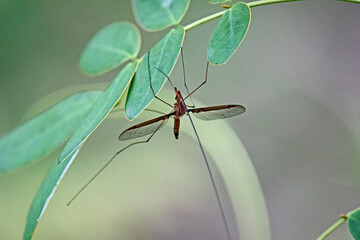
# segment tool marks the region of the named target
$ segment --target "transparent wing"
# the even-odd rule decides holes
[[[156,118],[150,120],[133,126],[129,128],[124,131],[119,135],[118,140],[122,141],[140,137],[148,135],[153,133],[160,129],[166,123],[168,119],[174,113],[169,113],[171,114],[164,115],[160,117]]]
[[[217,106],[200,108],[190,109],[187,111],[192,112],[193,112],[194,116],[202,120],[212,120],[228,118],[244,113],[246,111],[245,107],[244,107],[240,105],[224,105],[220,106]]]

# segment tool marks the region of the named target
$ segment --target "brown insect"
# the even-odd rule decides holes
[[[170,117],[174,117],[174,135],[177,140],[179,135],[180,122],[180,118],[186,114],[186,109],[185,105],[181,99],[181,95],[180,91],[174,88],[176,95],[176,101],[174,105],[171,113],[149,120],[133,126],[129,128],[124,131],[119,135],[118,140],[122,141],[144,136],[154,133],[160,129],[167,121]],[[196,108],[188,109],[188,112],[192,112],[194,116],[202,120],[211,120],[227,118],[235,116],[245,112],[245,108],[240,105],[222,105],[220,106],[216,106],[200,108]]]
[[[188,94],[184,99],[180,92],[172,83],[169,77],[160,69],[156,67],[157,70],[164,74],[174,89],[176,96],[175,98],[176,102],[172,105],[156,96],[151,83],[150,60],[150,51],[148,54],[148,59],[149,84],[155,98],[172,107],[172,111],[168,114],[137,124],[125,130],[119,135],[118,140],[122,141],[150,135],[150,136],[147,140],[135,142],[130,144],[113,155],[113,157],[89,180],[87,184],[82,187],[75,196],[71,199],[67,205],[70,205],[75,198],[112,162],[113,159],[126,149],[136,144],[145,143],[149,142],[150,140],[159,129],[164,126],[170,117],[174,117],[174,135],[177,140],[179,136],[180,122],[180,118],[186,114],[187,114],[197,138],[211,179],[212,184],[218,203],[226,230],[227,238],[231,239],[230,233],[220,198],[210,167],[195,127],[189,113],[193,113],[197,118],[205,121],[219,119],[229,118],[243,113],[246,111],[245,107],[238,105],[224,105],[200,108],[196,108],[191,98],[191,95],[207,82],[207,77],[209,62],[207,62],[205,78],[205,81],[202,83],[190,93],[186,84],[185,71],[182,48],[181,49],[181,55],[184,77],[184,84]],[[188,98],[190,98],[193,104],[192,106],[186,105],[184,101]]]
[[[169,106],[173,108],[172,112],[168,114],[149,120],[133,126],[127,129],[120,134],[118,138],[119,141],[127,140],[152,134],[147,141],[148,142],[155,133],[157,131],[164,125],[170,117],[174,117],[174,135],[177,140],[179,135],[180,122],[180,118],[188,112],[192,112],[197,119],[206,120],[211,120],[229,118],[243,113],[246,111],[245,107],[238,105],[225,105],[208,107],[198,108],[194,108],[195,106],[192,100],[193,105],[189,106],[185,104],[185,100],[188,98],[202,86],[207,82],[207,77],[209,62],[207,62],[205,78],[205,81],[202,83],[190,93],[187,87],[185,76],[185,70],[184,66],[182,48],[181,49],[181,57],[183,66],[184,78],[184,84],[189,94],[183,99],[180,92],[172,83],[170,79],[161,69],[157,68],[156,69],[166,76],[169,82],[174,89],[176,96],[175,98],[176,102],[172,105],[161,99],[156,96],[151,83],[151,75],[149,63],[150,51],[148,54],[148,67],[150,83],[150,87],[152,91],[155,98],[161,101]]]

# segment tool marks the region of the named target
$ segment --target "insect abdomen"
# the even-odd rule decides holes
[[[178,139],[179,133],[180,123],[180,119],[176,116],[174,116],[174,134],[176,139]]]

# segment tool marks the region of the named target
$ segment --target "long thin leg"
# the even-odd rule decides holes
[[[207,82],[208,70],[209,65],[209,61],[207,61],[206,71],[205,76],[205,81],[202,83],[189,94],[183,99],[185,100],[189,97],[195,92],[202,86]]]
[[[133,143],[130,144],[114,154],[111,158],[96,174],[80,189],[67,204],[67,206],[68,206],[81,194],[95,178],[111,163],[117,156],[125,150],[134,145],[142,143],[146,143],[150,141],[150,140],[154,135],[156,133],[158,129],[156,131],[152,133],[150,137],[146,140]]]
[[[113,108],[113,110],[109,113],[112,114],[119,112],[124,112],[125,110],[125,108]],[[168,114],[154,109],[144,109],[144,111],[152,112],[157,113],[163,115],[164,115]]]
[[[201,150],[202,154],[204,158],[211,181],[217,200],[221,213],[222,218],[224,223],[228,239],[231,240],[231,236],[227,221],[225,215],[225,214],[217,188],[211,171],[210,166],[206,157],[205,152],[202,145],[199,137],[193,122],[188,110],[187,107],[185,107],[187,115],[190,121],[196,136]],[[181,94],[180,94],[183,104],[185,105],[184,99]]]
[[[180,50],[181,48],[181,54],[182,68],[183,70],[184,84],[187,91],[188,95],[190,95],[190,92],[187,86],[186,79],[185,71],[184,60],[183,53],[183,49],[181,46]],[[188,107],[195,108],[195,105],[193,100],[190,96],[191,103],[192,101],[192,106],[188,106]]]
[[[148,67],[149,79],[150,87],[155,98],[166,104],[172,108],[174,107],[174,106],[168,103],[160,98],[156,96],[155,92],[152,86],[151,74],[150,67],[150,50],[148,53]],[[170,82],[171,84],[171,81]]]

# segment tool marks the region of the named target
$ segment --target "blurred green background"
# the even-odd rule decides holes
[[[241,117],[226,120],[243,141],[252,159],[262,185],[268,209],[273,239],[279,240],[292,239],[297,240],[314,239],[337,219],[338,215],[359,206],[359,159],[360,79],[360,5],[350,3],[320,0],[272,5],[253,8],[250,29],[242,45],[226,65],[210,68],[209,81],[196,95],[196,99],[208,105],[236,103],[245,105],[248,111]],[[35,239],[222,239],[224,232],[207,173],[199,156],[199,148],[192,139],[184,134],[175,142],[169,123],[149,144],[136,147],[124,153],[121,159],[111,165],[69,208],[65,204],[72,196],[114,153],[126,144],[117,142],[117,135],[132,124],[121,118],[112,118],[105,121],[87,142],[58,189],[35,233]],[[25,112],[34,102],[55,91],[81,84],[109,82],[116,76],[117,70],[96,78],[90,78],[80,73],[77,63],[84,46],[98,30],[114,21],[125,20],[134,22],[130,1],[39,1],[0,0],[0,136],[17,126]],[[0,239],[21,239],[29,206],[46,172],[60,152],[56,151],[46,159],[15,173],[0,176]],[[195,28],[187,33],[184,44],[185,64],[189,88],[193,88],[204,79],[207,42],[216,24],[216,20]],[[220,10],[217,6],[193,0],[182,23],[186,24]],[[142,32],[141,56],[165,34],[166,30],[158,33]],[[345,224],[327,239],[350,239]],[[171,77],[180,87],[182,83],[181,67],[177,65]],[[154,115],[147,113],[135,123]],[[212,136],[216,142],[227,136]],[[173,101],[173,97],[163,94],[164,98]]]

